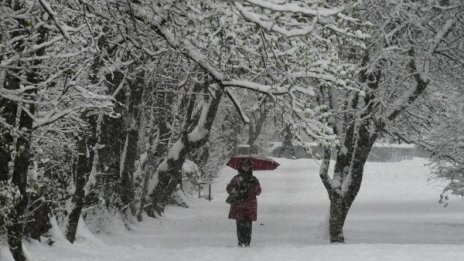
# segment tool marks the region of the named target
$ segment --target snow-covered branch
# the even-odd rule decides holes
[[[34,120],[33,129],[36,129],[53,123],[67,116],[72,113],[77,111],[82,108],[79,107],[75,109],[73,108],[68,108],[64,110],[61,110],[55,113],[49,117],[41,118],[35,118],[29,113],[28,113],[30,117]]]
[[[27,104],[43,105],[47,105],[49,104],[48,102],[44,102],[27,99],[21,97],[22,90],[11,90],[3,88],[0,88],[0,97],[16,102],[19,102]]]
[[[415,51],[413,47],[410,48],[409,53],[410,60],[409,64],[409,68],[414,77],[416,83],[403,93],[393,104],[386,116],[387,119],[392,120],[402,111],[414,101],[425,89],[429,83],[430,79],[429,72],[430,74],[430,64],[432,57],[438,46],[445,36],[449,33],[456,21],[455,19],[449,19],[442,28],[442,29],[435,34],[435,36],[429,44],[427,50],[422,72],[418,70],[416,62]]]
[[[370,35],[362,32],[363,31],[358,30],[351,32],[346,29],[340,28],[332,24],[326,24],[325,27],[330,30],[341,35],[342,35],[353,38],[363,40],[363,39],[367,39],[371,37]],[[361,44],[361,45],[364,49],[366,47]]]
[[[208,62],[207,57],[201,53],[193,46],[189,43],[185,41],[178,39],[172,31],[162,26],[160,22],[153,18],[152,25],[156,27],[157,31],[162,35],[171,47],[181,52],[189,58],[196,62],[199,65],[207,72],[217,81],[220,83],[226,79],[225,75]]]
[[[76,57],[88,51],[88,48],[85,48],[75,53],[55,54],[46,55],[38,56],[33,56],[25,58],[21,58],[17,60],[24,62],[29,61],[47,60],[54,59],[64,59],[69,58]]]
[[[326,189],[329,194],[332,193],[333,189],[331,184],[332,182],[330,177],[328,173],[330,165],[331,151],[330,149],[325,149],[324,152],[323,157],[320,168],[319,173],[320,179],[321,177],[322,182]]]
[[[199,65],[219,83],[222,87],[231,86],[238,87],[248,89],[255,91],[269,94],[280,95],[288,93],[288,89],[281,87],[264,85],[252,82],[245,80],[229,80],[227,76],[210,63],[205,55],[204,55],[199,51],[193,45],[186,41],[180,39],[170,30],[162,26],[160,21],[153,19],[151,24],[156,27],[157,31],[163,36],[170,46],[177,50],[181,52],[189,58],[194,61]]]
[[[421,77],[423,81],[428,81],[429,79],[430,68],[431,58],[437,49],[440,43],[446,36],[451,30],[452,28],[456,23],[456,19],[455,18],[453,19],[449,19],[445,24],[442,29],[438,32],[437,33],[431,42],[429,43],[429,47],[426,54],[426,58],[424,63],[423,70]]]
[[[48,3],[44,0],[39,0],[40,3],[46,12],[51,16],[55,23],[55,24],[64,37],[68,40],[70,40],[71,39],[67,29],[67,26],[61,23],[58,18],[57,15],[52,9]]]
[[[319,73],[307,71],[298,71],[300,72],[295,72],[289,73],[289,77],[296,78],[309,78],[322,80],[336,83],[337,81],[336,75],[324,73]]]
[[[239,113],[240,117],[241,117],[243,122],[247,124],[251,123],[250,122],[250,120],[248,117],[245,113],[240,105],[240,103],[233,93],[232,92],[230,88],[225,88],[225,92],[226,94],[232,102],[235,107]]]
[[[235,2],[236,7],[245,18],[251,22],[255,23],[261,27],[268,31],[272,31],[283,35],[287,37],[292,37],[303,36],[309,34],[313,32],[319,16],[314,16],[312,24],[309,26],[304,26],[303,28],[297,29],[288,30],[285,28],[278,25],[274,22],[267,22],[262,19],[259,15],[248,11],[239,3]]]
[[[272,31],[287,37],[291,37],[304,36],[313,33],[319,23],[321,28],[326,28],[338,34],[357,39],[366,39],[371,36],[358,30],[353,33],[346,28],[341,28],[331,22],[319,18],[334,16],[352,23],[359,23],[358,19],[346,16],[341,13],[345,8],[335,8],[331,9],[323,8],[306,8],[292,3],[278,4],[270,3],[266,1],[256,0],[247,0],[248,3],[277,12],[286,13],[295,13],[307,15],[312,17],[312,22],[308,27],[307,23],[287,23],[288,27],[289,24],[293,27],[299,27],[296,29],[287,29],[287,27],[280,26],[270,18],[266,17],[265,19],[261,16],[248,10],[239,3],[235,1],[234,5],[247,20],[256,24],[268,31]]]
[[[203,139],[208,135],[210,130],[207,125],[207,121],[209,110],[210,112],[211,101],[207,102],[205,100],[202,104],[200,115],[198,122],[194,129],[187,135],[188,141],[194,143],[199,141]]]
[[[295,13],[303,14],[311,16],[318,16],[322,17],[327,16],[332,16],[336,15],[344,10],[344,8],[335,8],[331,9],[325,8],[308,8],[302,7],[296,4],[291,3],[277,4],[272,3],[268,1],[258,0],[246,0],[248,3],[268,9],[274,11],[282,12]]]
[[[228,81],[222,81],[222,85],[224,86],[237,87],[247,89],[258,92],[271,95],[282,95],[287,94],[290,92],[287,88],[276,86],[263,85],[258,83],[252,82],[245,80],[230,80]]]

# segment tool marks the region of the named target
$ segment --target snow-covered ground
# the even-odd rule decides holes
[[[200,261],[213,260],[260,260],[273,261],[316,260],[347,261],[388,260],[402,261],[409,260],[464,260],[464,202],[460,199],[453,199],[447,209],[437,203],[442,185],[438,180],[430,180],[429,171],[424,160],[419,159],[394,163],[368,163],[361,191],[350,212],[345,227],[346,244],[329,244],[323,230],[328,210],[327,195],[319,179],[317,162],[309,160],[298,160],[276,159],[281,165],[277,170],[255,172],[264,191],[258,199],[258,221],[253,223],[252,247],[248,248],[236,248],[235,222],[227,219],[228,206],[225,202],[225,185],[236,172],[229,168],[224,168],[220,176],[213,185],[213,200],[192,199],[190,208],[169,207],[161,219],[145,219],[144,223],[136,224],[130,232],[118,230],[110,234],[91,236],[82,232],[74,246],[59,240],[52,248],[44,243],[34,242],[26,244],[28,254],[38,261],[97,260],[101,261],[176,260]],[[0,261],[9,260],[4,250],[0,257]]]

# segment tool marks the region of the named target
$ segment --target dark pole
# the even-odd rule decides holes
[[[208,191],[208,199],[210,202],[212,198],[211,197],[211,183],[209,183],[209,184],[208,188],[209,186]]]

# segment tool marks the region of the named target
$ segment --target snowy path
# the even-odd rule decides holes
[[[228,206],[225,202],[225,185],[234,174],[234,170],[226,169],[213,186],[213,200],[192,200],[190,209],[169,207],[164,217],[156,220],[148,219],[143,224],[137,224],[132,232],[98,236],[98,240],[80,240],[74,245],[58,242],[53,248],[37,242],[26,245],[32,257],[39,261],[68,260],[134,261],[143,260],[288,260],[357,260],[464,260],[464,201],[456,199],[445,209],[437,203],[440,187],[437,182],[427,182],[427,168],[422,160],[405,161],[398,163],[369,163],[361,192],[350,213],[345,228],[346,245],[330,245],[323,237],[320,228],[328,210],[328,199],[318,176],[318,165],[312,161],[276,159],[282,164],[275,172],[255,172],[262,185],[263,193],[258,199],[258,221],[253,224],[252,248],[242,249],[236,247],[235,223],[227,218]]]

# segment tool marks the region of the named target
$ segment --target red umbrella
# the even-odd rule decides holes
[[[274,160],[263,155],[255,154],[240,154],[234,156],[230,158],[226,165],[234,169],[238,169],[240,167],[240,163],[244,160],[247,159],[251,161],[252,163],[252,170],[273,170],[277,168],[280,164],[275,161]]]

